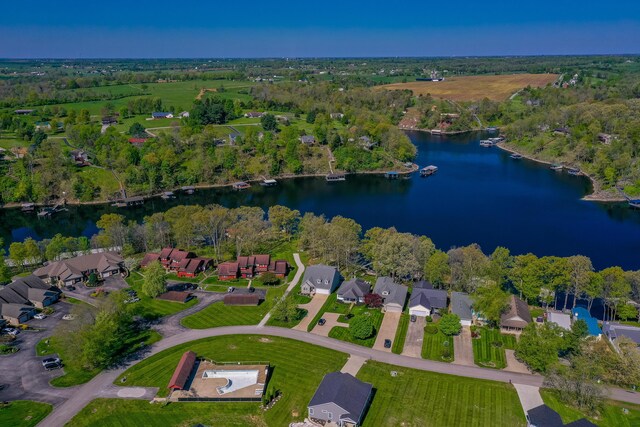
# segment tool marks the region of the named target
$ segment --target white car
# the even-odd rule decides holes
[[[73,320],[75,319],[75,315],[71,314],[66,314],[61,318],[64,320]]]
[[[37,313],[39,314],[34,315],[34,319],[41,320],[43,320],[48,316],[42,313]]]
[[[19,334],[19,330],[18,330],[14,328],[6,328],[1,331],[4,333],[10,335],[15,336]]]

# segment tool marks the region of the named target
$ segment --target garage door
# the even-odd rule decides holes
[[[426,317],[428,315],[426,310],[418,308],[413,308],[409,310],[410,315],[414,315],[422,317]]]

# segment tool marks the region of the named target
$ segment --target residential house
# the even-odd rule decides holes
[[[315,137],[312,135],[304,135],[300,137],[300,141],[304,144],[309,145],[314,145],[316,142]]]
[[[147,138],[141,137],[133,137],[128,139],[128,142],[133,145],[137,147],[141,147],[147,140]]]
[[[83,150],[77,149],[75,149],[70,152],[70,156],[77,166],[84,166],[88,164],[89,156],[88,158],[88,153]]]
[[[239,138],[241,138],[241,134],[237,132],[233,132],[229,134],[229,141],[230,145],[232,145],[236,144]]]
[[[344,115],[345,114],[337,112],[339,113],[330,113],[330,115],[331,119],[338,120],[340,120],[344,118]]]
[[[347,303],[365,303],[365,296],[370,293],[370,284],[360,279],[355,278],[344,282],[339,288],[337,292],[337,300]]]
[[[261,118],[267,113],[261,112],[257,112],[253,111],[255,112],[248,112],[244,114],[244,117],[247,118]]]
[[[35,122],[35,130],[38,131],[47,131],[52,129],[50,122],[46,121],[39,121]]]
[[[317,265],[313,265],[306,268],[301,287],[301,293],[305,295],[313,295],[317,293],[329,295],[337,288],[340,282],[340,275],[337,269],[334,267],[319,264]]]
[[[269,268],[270,262],[270,255],[266,254],[261,254],[257,255],[254,255],[254,263],[257,273],[260,273],[267,272]]]
[[[370,150],[375,147],[376,143],[367,136],[362,136],[360,137],[359,138],[359,142],[361,146],[369,150]]]
[[[602,143],[606,145],[610,145],[614,138],[614,136],[609,134],[603,133],[599,133],[597,136],[598,140]]]
[[[166,119],[166,118],[170,119],[174,117],[174,115],[170,112],[152,112],[152,118],[155,119]]]
[[[587,308],[581,306],[577,306],[572,309],[572,313],[574,321],[580,320],[584,320],[587,324],[588,329],[588,333],[592,336],[599,338],[602,333],[601,329],[596,318],[592,317]]]
[[[460,319],[462,326],[470,326],[473,322],[473,316],[472,303],[471,299],[468,294],[461,292],[451,292],[451,313],[458,315]]]
[[[376,282],[373,293],[382,296],[384,311],[389,312],[402,312],[405,304],[408,291],[408,287],[406,286],[395,283],[391,277],[379,277]]]
[[[187,111],[183,111],[178,114],[178,118],[188,118],[190,117],[190,113]]]
[[[147,253],[139,265],[144,268],[154,261],[159,261],[164,268],[170,272],[176,272],[178,277],[195,277],[201,272],[212,266],[213,262],[212,259],[197,257],[195,253],[174,248],[166,247],[161,250],[160,253]]]
[[[372,397],[373,388],[371,384],[362,382],[348,373],[333,372],[324,376],[308,406],[308,416],[310,420],[323,424],[333,423],[340,427],[357,427],[361,424]]]
[[[284,260],[276,260],[269,263],[268,271],[273,273],[276,277],[281,278],[285,278],[289,272],[290,266],[288,262]]]
[[[414,285],[409,301],[409,314],[424,317],[433,315],[436,310],[442,309],[447,307],[447,290],[432,289],[431,285],[425,282],[423,283],[419,282]]]
[[[255,256],[241,256],[237,258],[237,262],[239,266],[240,270],[240,276],[243,278],[253,278],[255,270]]]
[[[559,414],[548,406],[544,404],[531,409],[527,412],[527,427],[563,427],[564,424]]]
[[[522,331],[532,320],[531,316],[527,303],[514,295],[511,295],[508,301],[509,306],[506,312],[501,315],[500,327],[504,330],[509,331]]]
[[[2,303],[0,306],[0,316],[6,321],[10,324],[16,326],[24,323],[31,319],[35,314],[35,307],[22,304]]]
[[[283,278],[288,274],[289,264],[283,260],[274,260],[272,263],[270,255],[266,254],[257,254],[259,255],[243,256],[238,257],[236,261],[238,263],[240,270],[240,276],[243,278],[251,278],[268,271],[274,273],[278,277]]]
[[[46,283],[38,277],[32,275],[19,278],[14,281],[0,290],[0,303],[31,304],[38,308],[44,308],[58,301],[61,293],[61,291],[56,287]]]
[[[39,277],[46,283],[61,286],[73,285],[79,282],[87,280],[92,273],[96,274],[97,279],[103,279],[120,273],[125,270],[124,261],[122,257],[114,252],[104,252],[85,255],[80,256],[50,263],[34,271],[33,274]]]
[[[106,116],[101,119],[102,126],[108,126],[117,124],[117,118],[114,116]]]
[[[560,327],[566,330],[571,330],[571,316],[560,312],[548,312],[547,317],[547,322],[554,323]]]
[[[633,341],[636,345],[640,347],[640,328],[638,327],[628,325],[624,325],[617,323],[608,322],[604,322],[602,330],[604,334],[614,346],[618,350],[617,340],[621,337],[625,337]]]
[[[33,113],[35,111],[32,109],[18,109],[20,110],[16,110],[13,112],[17,115],[29,115]]]
[[[239,264],[236,262],[224,262],[218,265],[218,276],[219,280],[236,280],[239,276]]]

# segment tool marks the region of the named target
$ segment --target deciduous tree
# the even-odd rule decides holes
[[[142,286],[142,292],[146,295],[153,298],[165,292],[166,290],[166,274],[162,265],[157,261],[153,261],[146,267],[145,271],[144,280]]]

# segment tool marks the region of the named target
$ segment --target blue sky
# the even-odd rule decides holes
[[[0,13],[0,58],[63,57],[298,57],[321,56],[439,56],[640,53],[640,1],[627,0],[606,2],[596,1],[537,0],[524,6],[522,1],[460,0],[454,2],[400,1],[273,1],[162,0],[58,1],[29,0],[5,2]]]

